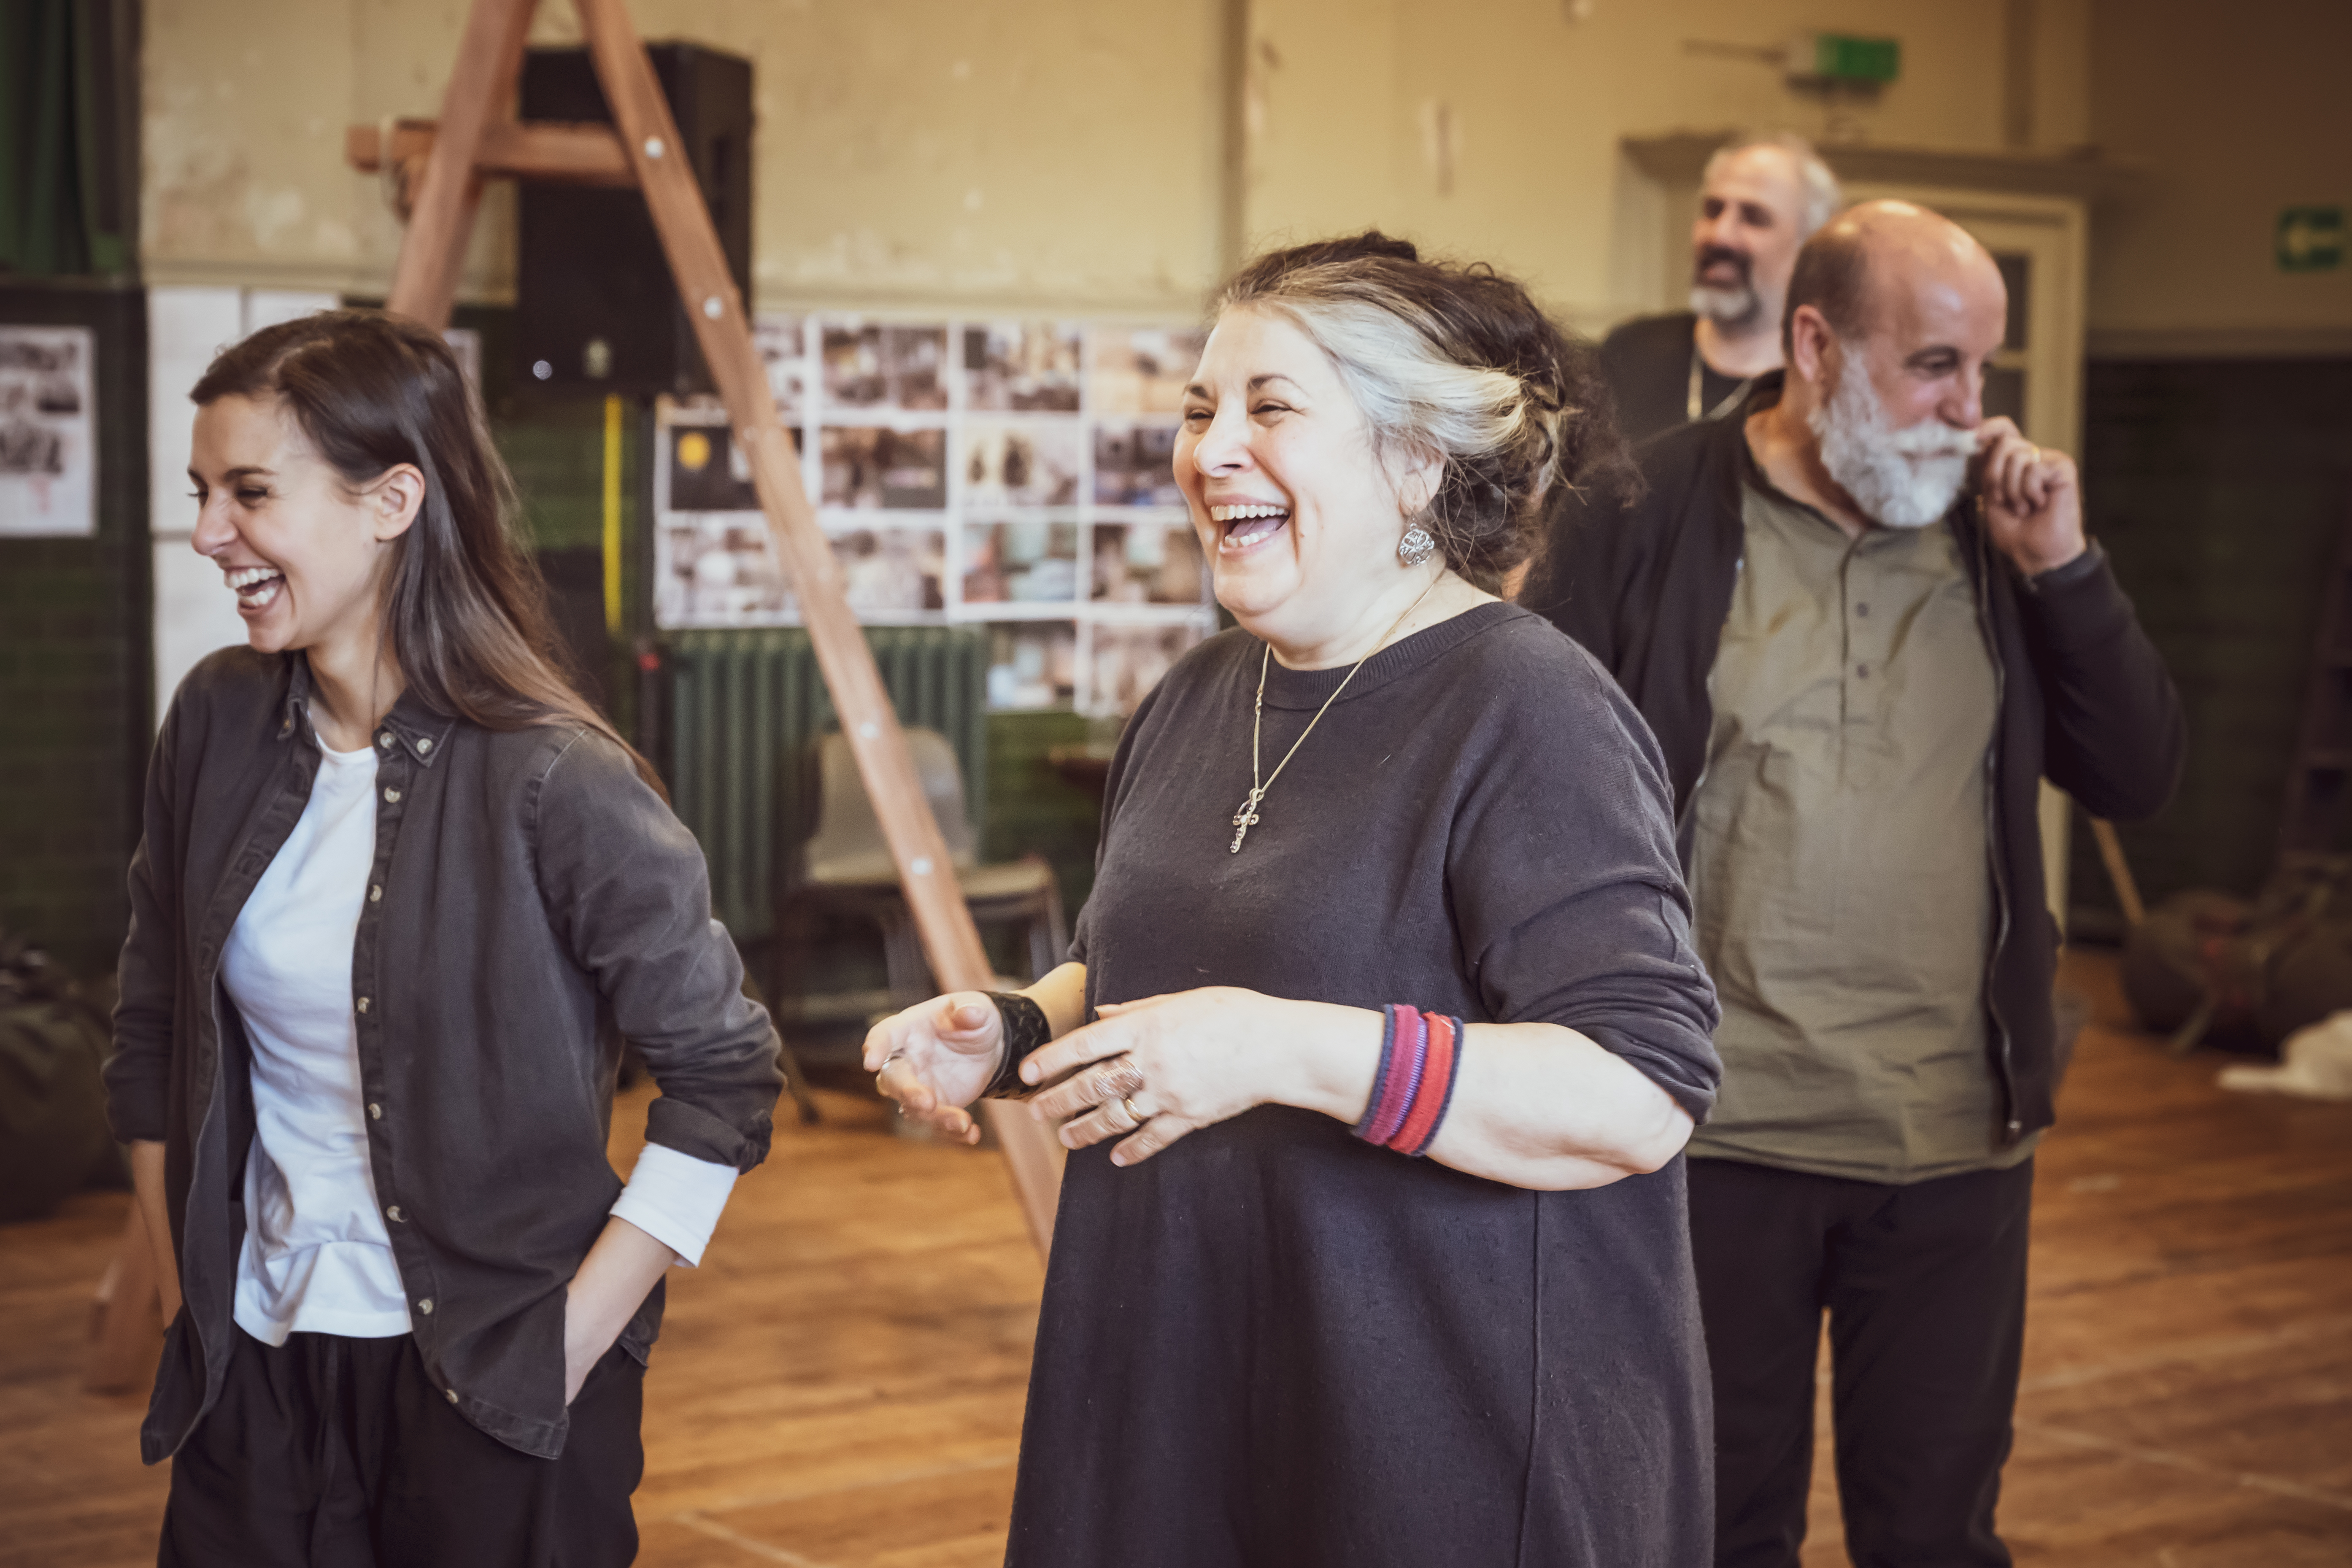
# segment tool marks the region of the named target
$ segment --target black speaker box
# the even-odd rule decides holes
[[[595,188],[523,181],[519,191],[517,334],[520,375],[534,384],[640,395],[709,392],[712,385],[642,194],[634,189]],[[747,309],[751,296],[752,70],[748,60],[696,45],[673,42],[650,45],[647,50]],[[524,120],[611,123],[612,118],[586,48],[528,50],[521,78],[520,110]]]

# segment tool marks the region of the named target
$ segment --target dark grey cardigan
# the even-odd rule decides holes
[[[2054,1121],[2054,976],[2059,935],[2043,900],[2037,786],[2044,775],[2096,816],[2129,821],[2155,814],[2171,795],[2185,759],[2186,724],[2175,688],[2099,550],[2029,584],[1992,549],[1968,497],[1949,517],[1976,589],[1981,624],[2000,685],[1991,796],[1997,934],[1985,984],[1991,1051],[2006,1105],[2005,1137],[2011,1142]],[[1555,514],[1549,554],[1531,574],[1519,597],[1587,647],[1617,679],[1656,734],[1670,773],[1678,822],[1685,821],[1713,724],[1707,686],[1745,545],[1740,491],[1746,468],[1745,416],[1778,399],[1783,378],[1774,372],[1730,417],[1670,429],[1639,448],[1648,494],[1635,506],[1588,505],[1565,493]]]
[[[561,1452],[568,1425],[562,1394],[565,1290],[622,1188],[604,1151],[622,1037],[638,1045],[663,1092],[648,1117],[652,1141],[746,1171],[765,1158],[780,1079],[777,1039],[763,1012],[741,995],[740,959],[711,915],[701,851],[616,745],[575,724],[496,732],[438,714],[404,695],[382,726],[371,896],[362,906],[352,974],[372,1167],[425,1367],[467,1420],[516,1449],[550,1458]],[[115,1136],[165,1143],[168,1199],[186,1308],[172,1326],[141,1445],[151,1464],[173,1453],[218,1394],[234,1338],[232,1299],[245,1224],[242,1175],[254,1128],[247,1041],[219,976],[223,950],[243,904],[301,816],[320,760],[307,710],[308,661],[235,647],[205,658],[175,694],[152,757],[108,1080]],[[658,1330],[663,1295],[657,1287],[620,1338],[642,1363]]]

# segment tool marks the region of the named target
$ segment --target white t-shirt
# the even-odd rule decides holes
[[[338,752],[321,748],[322,763],[300,818],[247,900],[226,943],[221,973],[250,1041],[256,1131],[244,1178],[247,1228],[238,1262],[234,1316],[245,1331],[275,1347],[296,1331],[377,1339],[410,1332],[409,1307],[373,1184],[353,1010],[352,960],[375,848],[376,752]],[[734,1168],[648,1144],[614,1212],[668,1246],[685,1263],[697,1265],[737,1176]]]
[[[376,753],[372,749],[346,753],[322,750],[322,762],[303,814],[240,911],[225,950],[221,973],[250,1041],[256,1131],[244,1180],[247,1227],[238,1264],[235,1319],[247,1332],[273,1346],[298,1330],[370,1339],[409,1332],[408,1305],[373,1184],[357,1050],[352,979],[353,948],[374,850]]]

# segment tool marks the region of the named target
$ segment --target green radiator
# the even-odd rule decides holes
[[[662,655],[667,677],[665,759],[676,812],[700,842],[709,863],[715,914],[740,942],[766,937],[774,928],[774,900],[811,820],[814,803],[801,800],[809,742],[839,725],[806,632],[796,628],[693,631],[672,634]],[[968,805],[975,823],[985,820],[987,632],[980,627],[867,627],[866,638],[901,723],[937,730],[949,739],[961,765]]]

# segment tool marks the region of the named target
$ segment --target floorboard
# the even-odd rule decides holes
[[[2024,1386],[2000,1518],[2021,1563],[2087,1568],[2285,1568],[2352,1563],[2352,1107],[2231,1095],[2215,1089],[2216,1055],[2175,1060],[2125,1026],[2110,962],[2077,955],[2068,972],[2095,1005],[2039,1166]],[[1000,1163],[985,1153],[894,1138],[878,1106],[853,1094],[822,1091],[823,1126],[780,1123],[773,1159],[741,1183],[701,1270],[673,1273],[669,1318],[648,1384],[646,1479],[635,1500],[647,1568],[981,1568],[1001,1563],[1041,1273]],[[144,1397],[93,1398],[79,1391],[91,1290],[117,1241],[126,1199],[94,1193],[43,1221],[0,1228],[0,1564],[114,1568],[152,1563],[165,1474],[137,1465],[135,1436]],[[1823,1413],[1807,1568],[1843,1563]],[[646,1096],[635,1093],[615,1115],[614,1161],[627,1167]]]
[[[2352,1563],[2352,1107],[2231,1093],[2215,1087],[2220,1054],[2173,1058],[2129,1026],[2111,959],[2071,954],[2066,980],[2090,995],[2094,1012],[2059,1098],[2060,1123],[2039,1152],[2026,1342],[2014,1454],[2005,1474],[2000,1524],[2020,1563],[2084,1568],[2220,1568]],[[1817,1456],[1806,1568],[1845,1563],[1825,1437]]]

